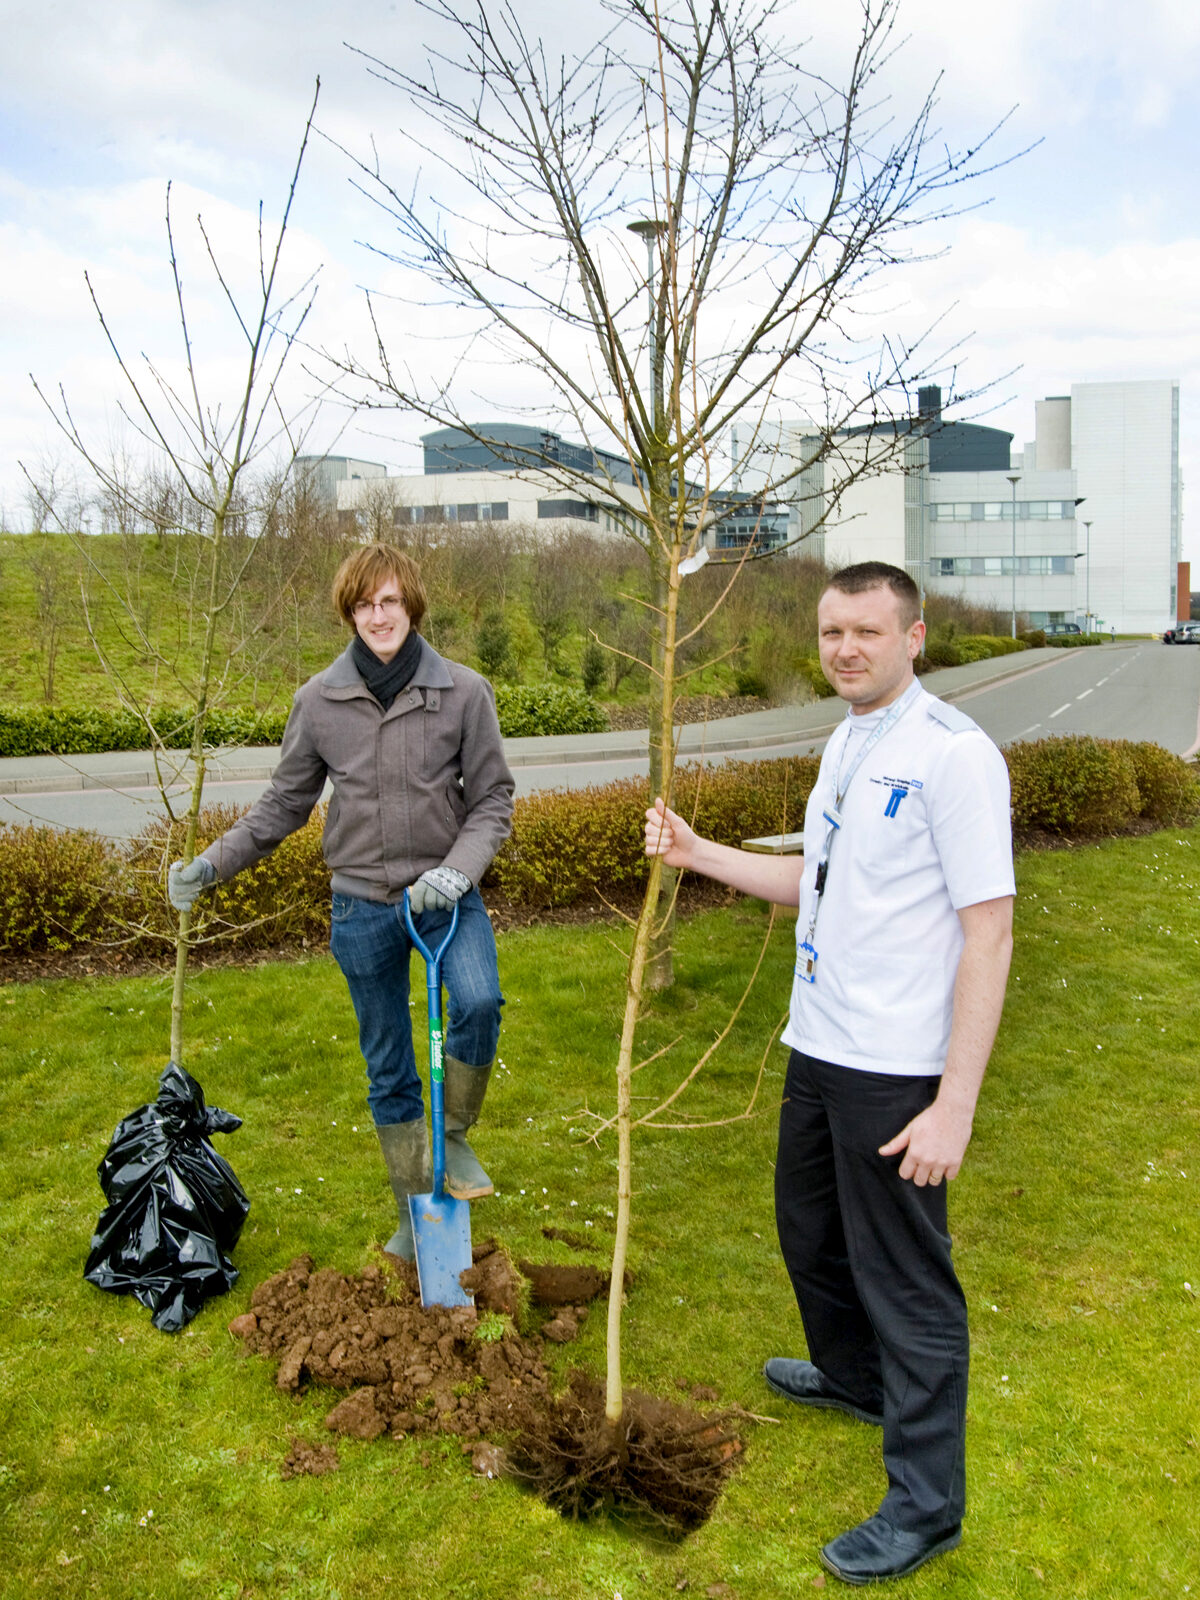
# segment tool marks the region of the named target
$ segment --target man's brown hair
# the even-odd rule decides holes
[[[429,604],[418,566],[407,554],[393,546],[376,542],[358,549],[341,563],[333,579],[332,598],[335,609],[348,626],[355,628],[353,613],[356,604],[371,597],[381,586],[390,581],[394,582],[410,620],[412,630],[418,632]]]
[[[921,619],[921,604],[920,591],[911,577],[903,569],[879,561],[868,561],[846,567],[834,573],[826,587],[847,594],[860,594],[876,588],[888,588],[897,597],[901,624],[906,630]]]

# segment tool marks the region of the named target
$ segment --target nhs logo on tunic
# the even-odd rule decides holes
[[[923,786],[921,780],[886,777],[872,777],[871,782],[885,788],[889,791],[884,810],[884,817],[895,818],[898,814],[902,803],[910,791],[915,789],[920,790]]]

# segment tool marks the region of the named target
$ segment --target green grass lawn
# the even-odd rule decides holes
[[[280,1396],[267,1363],[244,1356],[225,1328],[259,1281],[305,1250],[321,1264],[357,1271],[391,1228],[390,1196],[369,1123],[349,1004],[333,963],[320,956],[305,963],[203,973],[191,983],[189,1070],[246,1126],[219,1143],[252,1198],[235,1289],[174,1338],[155,1332],[141,1307],[85,1285],[80,1272],[102,1199],[94,1173],[117,1119],[153,1094],[167,1039],[168,979],[47,983],[0,990],[3,1025],[0,1322],[0,1594],[231,1600],[235,1597],[614,1600],[687,1593],[750,1600],[806,1595],[823,1584],[816,1547],[874,1509],[884,1490],[876,1433],[835,1413],[800,1413],[769,1395],[758,1373],[768,1354],[803,1352],[798,1319],[774,1241],[770,1163],[784,1052],[772,1049],[755,1116],[702,1130],[640,1132],[635,1143],[633,1286],[625,1319],[625,1382],[666,1393],[696,1381],[777,1422],[752,1428],[744,1461],[707,1526],[677,1545],[615,1523],[566,1524],[511,1482],[474,1478],[456,1443],[340,1441],[337,1473],[283,1482],[278,1471],[293,1434],[318,1443],[335,1395]],[[1200,1595],[1200,1095],[1195,1037],[1200,965],[1200,829],[1022,858],[1016,959],[1004,1023],[965,1169],[952,1191],[952,1222],[973,1325],[968,1524],[962,1548],[892,1591],[982,1599]],[[623,968],[620,930],[598,927],[507,934],[500,948],[508,1011],[481,1149],[501,1192],[473,1209],[475,1237],[494,1232],[518,1255],[566,1261],[568,1250],[541,1237],[548,1224],[611,1243],[615,1140],[586,1141],[593,1114],[609,1112]],[[763,908],[749,902],[690,920],[679,929],[676,986],[647,1017],[644,1054],[680,1040],[634,1079],[642,1106],[672,1083],[721,1028],[767,930]],[[744,1016],[681,1107],[698,1122],[744,1110],[790,983],[792,930],[780,922]],[[603,1370],[603,1312],[558,1359]]]

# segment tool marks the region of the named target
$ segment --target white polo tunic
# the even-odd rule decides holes
[[[810,1056],[850,1068],[900,1075],[939,1075],[944,1068],[952,1017],[954,984],[964,940],[957,912],[963,907],[1014,894],[1009,783],[1006,765],[998,748],[968,716],[919,689],[910,708],[881,738],[856,770],[841,805],[842,825],[831,840],[826,882],[817,913],[815,982],[800,977],[807,962],[798,958],[784,1042]],[[807,939],[813,910],[815,876],[828,833],[823,811],[833,808],[837,773],[849,773],[859,749],[890,708],[861,715],[849,714],[826,747],[805,818],[805,867],[800,889],[797,944]]]

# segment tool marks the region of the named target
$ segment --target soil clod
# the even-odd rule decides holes
[[[520,1271],[530,1283],[530,1297],[533,1303],[545,1306],[566,1306],[594,1300],[608,1293],[610,1274],[590,1265],[565,1266],[533,1263],[522,1259],[518,1264]]]
[[[292,1439],[289,1453],[281,1465],[280,1474],[284,1481],[301,1475],[321,1476],[338,1469],[339,1460],[336,1448],[333,1444],[312,1445],[297,1436]]]

